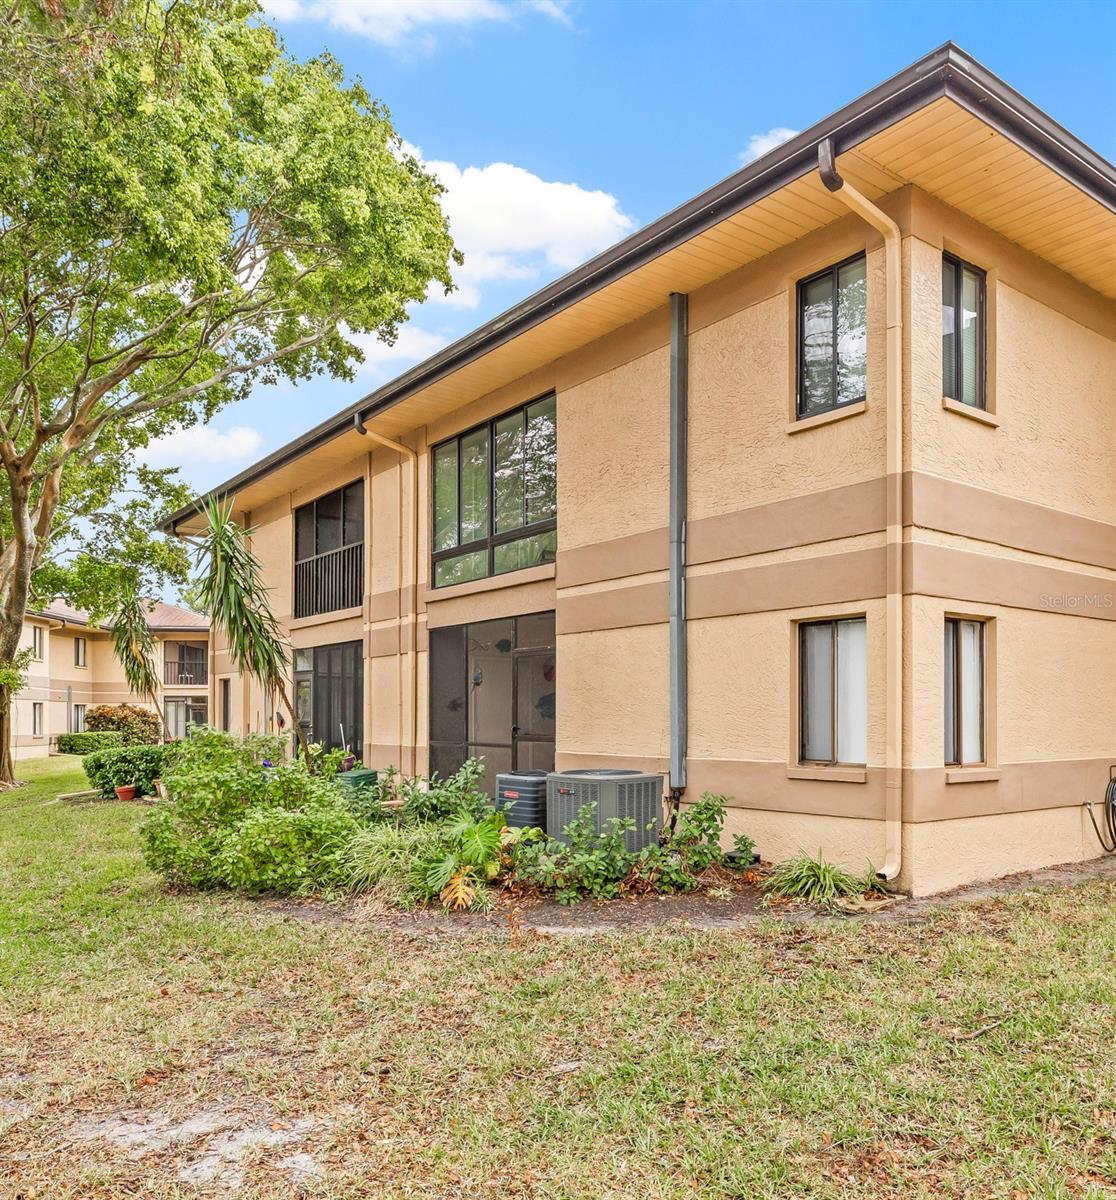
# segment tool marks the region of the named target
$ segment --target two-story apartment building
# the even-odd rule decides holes
[[[290,642],[298,713],[316,738],[352,745],[369,764],[448,773],[468,755],[482,755],[489,770],[601,766],[661,770],[682,803],[709,789],[730,797],[729,833],[748,831],[768,859],[817,850],[860,869],[867,862],[916,893],[1101,852],[1082,802],[1100,801],[1116,759],[1116,169],[963,52],[949,44],[220,486],[249,527]],[[237,679],[219,643],[213,658],[228,727],[242,730],[272,706]],[[173,515],[167,529],[196,528],[196,509]]]
[[[87,613],[56,600],[43,609],[28,614],[21,634],[21,648],[31,649],[26,685],[13,699],[13,758],[44,757],[56,749],[59,734],[84,731],[86,710],[97,705],[132,704],[151,708],[151,698],[132,693],[114,652],[108,627],[90,621]],[[183,736],[189,725],[209,723],[209,619],[182,608],[160,602],[153,605],[149,620],[156,645],[155,656],[159,687],[155,694],[173,737]]]

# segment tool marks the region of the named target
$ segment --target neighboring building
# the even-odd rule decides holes
[[[917,893],[1100,852],[1081,802],[1101,800],[1116,752],[1116,169],[950,44],[220,486],[247,523],[293,649],[292,677],[302,717],[316,739],[350,743],[372,765],[450,772],[466,755],[483,754],[490,769],[608,766],[669,771],[684,800],[711,789],[732,798],[727,835],[747,830],[768,858],[822,851],[859,869],[869,860]],[[214,646],[219,715],[230,729],[255,728],[274,703],[236,679],[221,644]],[[197,528],[193,506],[173,515],[166,529]]]
[[[42,757],[56,750],[58,734],[83,731],[86,711],[95,705],[129,703],[151,709],[150,698],[132,694],[114,652],[111,637],[105,624],[90,624],[87,614],[56,600],[43,610],[29,613],[24,623],[20,646],[32,649],[26,684],[13,701],[13,754],[16,759]],[[163,708],[173,737],[183,736],[189,724],[207,724],[209,709],[209,620],[203,616],[162,602],[154,604],[149,621],[156,643],[156,668],[160,683],[157,698]]]

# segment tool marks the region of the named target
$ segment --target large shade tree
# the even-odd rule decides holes
[[[137,469],[137,452],[151,440],[208,418],[259,382],[302,379],[320,371],[347,380],[360,360],[359,335],[393,339],[409,303],[422,299],[433,282],[448,288],[455,253],[438,200],[440,186],[403,148],[385,109],[328,56],[301,63],[290,58],[252,0],[13,0],[0,15],[0,671],[17,661],[18,637],[30,597],[68,589],[60,536],[125,522],[132,552],[169,571],[168,552],[141,543],[151,528],[148,508],[174,488],[165,473]],[[9,687],[0,685],[0,781],[11,778]]]

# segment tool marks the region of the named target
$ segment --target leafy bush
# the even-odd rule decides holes
[[[746,834],[737,834],[734,838],[734,845],[733,852],[737,857],[738,865],[748,866],[754,861],[756,852],[756,845],[753,839]]]
[[[385,777],[386,786],[393,786],[404,801],[404,811],[407,818],[414,821],[438,821],[453,817],[465,811],[479,817],[491,808],[489,798],[475,786],[484,773],[484,763],[477,759],[468,759],[455,774],[444,780],[435,775],[425,781],[416,780],[410,781],[400,780],[390,770]]]
[[[119,732],[125,745],[155,744],[162,740],[161,724],[157,714],[144,707],[130,704],[99,705],[86,710],[86,730],[90,732]]]
[[[706,792],[700,799],[684,808],[673,833],[663,838],[659,844],[650,846],[641,851],[633,868],[634,876],[660,892],[690,891],[698,886],[699,876],[710,867],[723,861],[720,839],[726,812],[726,798]]]
[[[805,856],[784,861],[776,865],[764,884],[765,889],[775,895],[790,899],[799,899],[820,904],[830,904],[839,897],[860,895],[872,889],[874,882],[870,875],[857,877],[826,861],[820,851],[817,859]]]
[[[60,753],[68,754],[87,755],[102,750],[119,747],[124,744],[123,735],[118,731],[104,730],[62,734],[58,736],[57,746]]]
[[[153,811],[141,830],[147,864],[173,882],[201,887],[230,886],[250,892],[273,891],[291,892],[338,886],[348,881],[348,845],[362,826],[347,807],[337,784],[308,771],[303,762],[282,762],[283,738],[256,736],[243,740],[209,729],[202,729],[173,747],[163,777],[170,799]]]
[[[318,804],[301,811],[282,807],[258,807],[249,810],[241,821],[227,831],[221,841],[216,864],[221,882],[250,893],[273,891],[288,893],[343,885],[347,880],[347,848],[358,827],[354,817],[341,806]]]
[[[168,747],[157,745],[135,745],[101,750],[85,755],[82,765],[91,786],[99,791],[103,797],[112,799],[116,786],[135,786],[137,796],[152,795],[156,792],[154,781],[161,776]]]
[[[462,809],[452,818],[441,825],[447,847],[416,859],[412,883],[420,899],[430,900],[437,896],[446,907],[458,909],[474,907],[479,897],[487,892],[487,885],[500,874],[504,846],[518,836],[517,832],[508,831],[504,814],[490,808],[479,817],[468,809]]]
[[[559,904],[571,904],[586,896],[602,899],[612,899],[619,895],[639,856],[625,847],[624,834],[635,827],[631,819],[609,819],[601,832],[597,833],[593,803],[581,807],[577,817],[564,828],[565,842],[534,836],[522,836],[513,849],[512,855],[516,879],[522,883],[553,891]]]

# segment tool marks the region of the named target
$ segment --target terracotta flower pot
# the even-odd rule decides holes
[[[134,800],[136,792],[136,788],[133,784],[114,787],[115,794],[118,800],[127,802]]]

